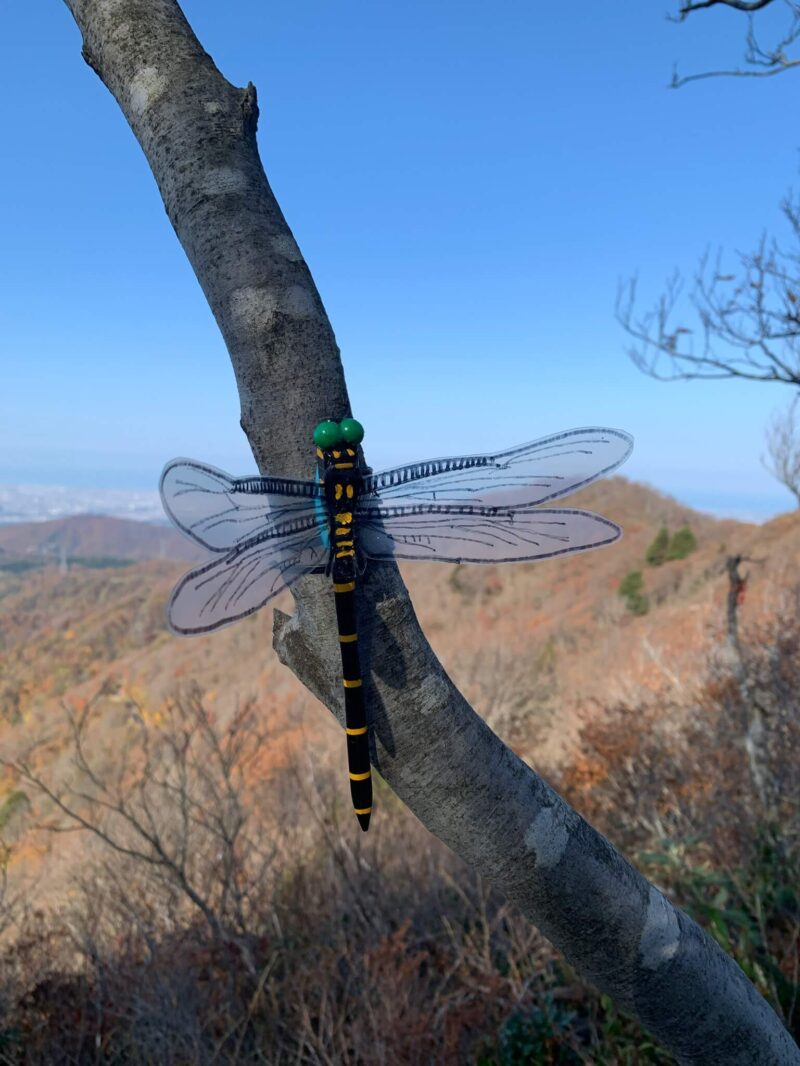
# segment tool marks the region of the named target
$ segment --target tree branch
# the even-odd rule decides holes
[[[679,11],[679,16],[682,21],[692,12],[721,4],[744,12],[754,12],[769,6],[774,0],[698,0],[698,2],[683,3]]]
[[[34,745],[26,756],[10,766],[24,782],[33,786],[75,826],[92,834],[111,850],[146,867],[180,892],[205,919],[213,936],[221,943],[235,945],[252,977],[255,971],[239,901],[243,846],[242,833],[246,819],[240,804],[241,792],[233,785],[232,774],[238,772],[263,739],[251,704],[246,704],[233,721],[234,733],[224,737],[213,728],[197,690],[171,705],[167,730],[153,730],[141,719],[134,766],[127,765],[128,780],[110,785],[88,754],[86,745],[90,703],[81,716],[70,714],[73,774],[57,789],[34,768],[33,756],[39,745]],[[237,725],[242,727],[245,749],[233,742]],[[183,812],[189,808],[200,809],[204,817],[187,819]],[[199,767],[209,767],[208,773],[199,773]]]
[[[544,932],[578,970],[635,1015],[686,1063],[800,1063],[800,1054],[768,1005],[719,946],[652,886],[542,780],[501,743],[453,686],[424,638],[395,566],[380,564],[368,569],[359,602],[359,641],[375,740],[374,763],[386,780],[429,829],[501,889]],[[262,473],[309,476],[312,427],[323,417],[341,418],[350,412],[338,350],[316,287],[264,176],[254,137],[254,91],[231,87],[199,45],[175,0],[66,0],[83,34],[85,52],[120,106],[148,158],[171,221],[198,278],[228,346],[241,399],[243,425]],[[332,600],[325,578],[308,578],[293,587],[297,610],[291,617],[275,612],[274,642],[280,658],[341,721],[343,711]]]
[[[694,12],[721,4],[747,14],[749,25],[746,41],[745,60],[750,66],[764,68],[759,70],[722,70],[703,72],[681,77],[674,70],[671,88],[678,88],[690,82],[713,77],[768,77],[800,65],[800,59],[790,59],[785,51],[800,35],[800,4],[791,0],[783,0],[790,14],[789,26],[783,37],[772,48],[765,48],[759,42],[755,33],[753,15],[771,4],[774,0],[699,0],[682,4],[676,17],[671,21],[682,22]]]
[[[700,261],[689,300],[699,321],[702,346],[693,344],[697,331],[684,324],[671,325],[683,291],[683,282],[676,271],[668,281],[656,307],[639,318],[635,313],[637,279],[632,279],[618,288],[616,317],[636,343],[627,351],[637,368],[659,380],[736,378],[800,385],[800,277],[797,270],[798,255],[783,253],[776,243],[763,239],[755,252],[739,255],[741,270],[739,276],[722,271],[720,254],[712,266],[707,252]],[[796,233],[794,208],[787,200],[783,209]]]
[[[762,463],[771,474],[792,493],[800,509],[800,417],[798,417],[798,401],[800,397],[796,395],[784,412],[774,415],[766,433],[768,459],[762,458]]]
[[[678,76],[675,70],[670,84],[670,88],[679,88],[691,82],[716,77],[749,77],[760,78],[767,77],[782,73],[787,70],[800,65],[800,59],[796,60],[785,61],[770,69],[760,71],[736,69],[730,70],[707,71],[689,75]]]

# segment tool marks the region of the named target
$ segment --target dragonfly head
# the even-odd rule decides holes
[[[314,430],[313,439],[317,449],[318,457],[328,462],[341,458],[351,458],[355,460],[357,453],[357,447],[364,438],[364,428],[357,420],[350,418],[346,418],[341,421],[326,420],[319,423]],[[341,453],[336,456],[335,452]]]

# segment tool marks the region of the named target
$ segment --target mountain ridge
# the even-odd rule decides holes
[[[576,751],[582,721],[615,705],[671,707],[686,703],[711,653],[724,637],[728,588],[726,561],[733,554],[752,559],[747,597],[740,609],[741,625],[753,625],[783,609],[800,572],[800,513],[784,514],[761,526],[705,515],[643,485],[618,477],[600,481],[567,498],[568,506],[596,511],[624,527],[622,540],[601,549],[539,562],[478,565],[400,564],[416,613],[433,649],[468,700],[501,736],[541,770],[560,765]],[[137,715],[156,719],[187,684],[196,685],[218,718],[225,722],[242,702],[253,697],[276,738],[258,764],[264,775],[302,749],[338,768],[342,758],[342,736],[337,723],[278,661],[271,646],[272,606],[291,611],[292,599],[287,590],[255,615],[210,635],[176,638],[166,629],[165,608],[171,590],[194,559],[177,556],[182,549],[197,549],[178,532],[155,527],[153,538],[142,523],[92,517],[91,522],[72,519],[34,525],[41,536],[32,544],[46,564],[21,574],[0,569],[0,737],[7,759],[48,735],[50,770],[58,774],[66,742],[65,706],[74,712],[89,705],[106,759],[124,759],[127,723]],[[163,552],[161,537],[170,533],[172,558],[137,558],[124,568],[59,567],[52,545],[68,545],[75,552]],[[655,567],[646,564],[647,549],[663,525],[672,533],[688,524],[698,544],[690,556]],[[620,582],[633,571],[640,571],[650,611],[634,616],[619,593]],[[2,540],[0,547],[26,555],[26,542]],[[319,577],[320,594],[329,594],[327,579]],[[16,787],[10,777],[0,792]]]
[[[151,558],[179,559],[194,561],[204,557],[205,552],[172,526],[102,515],[86,514],[41,521],[0,525],[0,561],[14,559],[32,559],[60,564],[64,554],[83,558],[100,557],[138,561]]]

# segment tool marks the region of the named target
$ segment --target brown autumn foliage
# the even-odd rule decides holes
[[[0,784],[9,885],[0,894],[0,1063],[116,1062],[511,1063],[531,1062],[642,1063],[671,1061],[639,1029],[578,981],[540,935],[458,862],[379,784],[377,823],[366,839],[351,830],[338,729],[270,658],[268,612],[210,638],[178,642],[163,631],[163,599],[182,567],[164,559],[113,570],[72,568],[0,573],[0,729],[8,766]],[[800,523],[790,515],[761,528],[716,522],[615,478],[607,498],[579,500],[627,527],[619,552],[595,552],[546,567],[407,568],[415,603],[434,644],[457,681],[493,726],[630,855],[646,851],[670,858],[645,871],[721,938],[796,1032],[798,909],[781,878],[794,876],[797,864],[797,707],[800,682],[798,603],[786,579],[800,555]],[[723,647],[727,552],[758,555],[741,619],[741,670]],[[699,547],[689,558],[646,571],[643,555],[661,525],[697,531]],[[755,783],[745,743],[755,701],[764,720],[768,790]],[[632,569],[644,569],[651,613],[637,618],[627,611],[616,589]],[[768,864],[756,845],[766,817],[777,857]],[[735,898],[738,918],[726,917],[721,894]]]
[[[699,832],[707,839],[718,862],[735,866],[746,854],[759,826],[774,821],[793,842],[800,845],[800,763],[796,757],[800,746],[800,585],[784,593],[778,613],[746,627],[738,649],[717,648],[689,701],[639,706],[620,703],[589,718],[580,731],[582,751],[560,777],[560,789],[595,824],[599,826],[627,852],[658,838],[687,838]],[[769,778],[763,796],[753,776],[746,740],[755,702],[766,724],[763,743]]]
[[[5,1062],[115,1061],[181,1063],[302,1061],[328,1063],[669,1062],[638,1030],[574,978],[541,936],[424,831],[383,786],[379,791],[382,830],[366,839],[352,834],[348,809],[310,767],[287,766],[269,788],[270,809],[247,775],[248,764],[263,743],[257,706],[247,705],[228,723],[218,722],[194,690],[173,701],[169,716],[138,722],[139,737],[125,779],[99,771],[91,744],[91,714],[73,718],[71,771],[56,789],[25,761],[18,766],[21,781],[37,790],[44,817],[82,823],[96,843],[66,905],[54,913],[31,910],[19,914],[19,933],[2,958]],[[582,811],[628,848],[657,845],[659,835],[703,837],[720,864],[745,864],[764,811],[759,811],[742,746],[742,687],[732,687],[723,665],[711,663],[693,714],[678,729],[622,706],[582,731],[592,759],[565,772],[562,783]],[[751,690],[773,693],[767,748],[788,842],[799,792],[797,768],[786,747],[798,740],[794,709],[800,676],[800,620],[784,618],[741,642]],[[798,916],[768,929],[773,953],[787,971],[798,962]],[[276,804],[305,813],[279,831]]]
[[[243,707],[233,724],[217,724],[195,691],[175,700],[168,720],[141,722],[130,774],[106,777],[92,751],[90,714],[72,720],[72,765],[60,786],[54,787],[26,760],[18,765],[19,778],[36,791],[51,829],[83,826],[96,843],[66,902],[53,912],[23,907],[17,916],[17,934],[2,951],[0,1052],[5,1062],[75,1062],[102,1061],[180,1063],[243,1062],[464,1063],[491,1054],[506,1021],[538,1011],[552,1023],[540,1041],[544,1052],[561,1055],[598,1040],[601,1009],[557,961],[543,938],[422,829],[382,787],[382,830],[368,841],[351,833],[351,813],[310,770],[289,769],[270,790],[274,808],[267,810],[247,784],[247,762],[261,742],[256,706]],[[276,830],[274,805],[278,800],[292,808],[300,801],[307,815],[281,834]],[[583,1011],[580,1025],[571,1025],[575,1006]]]

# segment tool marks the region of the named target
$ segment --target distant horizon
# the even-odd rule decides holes
[[[157,484],[123,486],[103,485],[99,479],[93,479],[85,472],[72,483],[46,483],[33,480],[16,482],[0,481],[0,525],[40,522],[84,515],[123,518],[155,524],[170,524],[161,507]],[[706,489],[696,486],[676,492],[666,489],[646,478],[629,477],[622,468],[613,474],[670,498],[682,505],[720,520],[727,519],[756,524],[762,524],[796,509],[787,493],[736,492],[730,489]],[[243,469],[229,471],[233,473],[247,473]],[[783,496],[789,501],[782,506]]]

